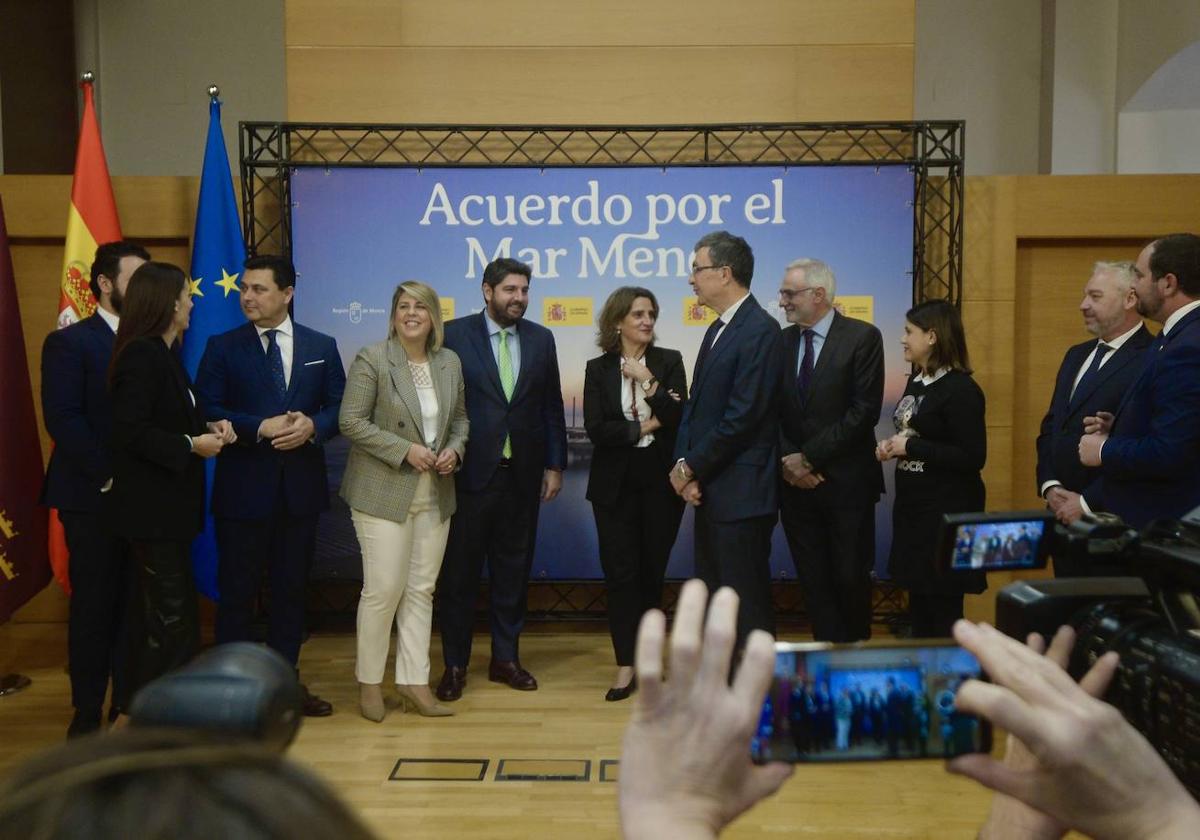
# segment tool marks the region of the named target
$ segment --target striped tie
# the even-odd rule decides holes
[[[499,375],[502,389],[507,400],[511,401],[514,389],[514,379],[511,355],[508,343],[509,332],[506,328],[499,331]],[[512,458],[511,436],[506,436],[501,454],[505,458]]]

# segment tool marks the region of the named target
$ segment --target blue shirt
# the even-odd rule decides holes
[[[834,309],[832,308],[815,324],[810,328],[813,332],[813,367],[815,368],[834,316]],[[796,365],[796,374],[798,377],[805,350],[803,335],[800,342]]]
[[[514,385],[519,377],[521,360],[520,345],[517,330],[519,321],[507,328],[509,332],[507,341],[512,367]],[[485,308],[484,314],[493,355],[499,370],[500,334],[501,327],[492,320]]]

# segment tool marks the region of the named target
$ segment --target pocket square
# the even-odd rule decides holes
[[[321,364],[325,363],[325,359],[319,359],[313,361],[305,362],[303,366],[309,366]]]

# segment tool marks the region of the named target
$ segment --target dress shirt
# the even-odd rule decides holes
[[[1162,334],[1167,335],[1176,324],[1189,313],[1200,306],[1200,300],[1196,300],[1179,308],[1170,316],[1166,320],[1163,325]]]
[[[1143,324],[1140,320],[1132,329],[1110,341],[1103,342],[1111,349],[1100,363],[1100,370],[1104,367],[1120,347],[1142,328]],[[1091,364],[1098,349],[1099,342],[1084,360],[1076,374],[1069,397],[1073,397],[1074,391]]]
[[[801,330],[808,329],[813,332],[813,364],[814,370],[818,360],[834,316],[834,309],[832,308],[815,324],[807,328],[801,326]],[[797,355],[796,370],[797,378],[799,375],[800,369],[804,356],[804,346],[802,341]]]
[[[114,313],[110,312],[102,307],[98,306],[96,312],[105,322],[115,334],[119,326],[119,316]]]
[[[519,377],[521,361],[520,342],[518,336],[519,321],[506,328],[509,332],[508,343],[509,352],[512,365],[514,386]],[[487,325],[491,348],[498,368],[499,364],[500,336],[501,327],[493,321],[485,310],[483,314]]]
[[[710,353],[717,342],[727,327],[739,308],[747,299],[751,295],[748,291],[740,298],[719,315],[722,325],[714,337],[712,344],[709,348]]]
[[[284,370],[285,384],[290,387],[290,381],[292,370],[294,350],[294,328],[290,316],[285,316],[284,321],[274,328],[265,328],[255,325],[265,355],[269,345],[269,340],[266,334],[269,329],[274,329],[278,331],[275,337],[276,342],[280,350]]]
[[[630,378],[625,377],[618,368],[617,376],[620,382],[621,404],[624,416],[628,420],[644,421],[650,418],[653,413],[645,398],[645,392],[640,383]],[[654,440],[654,434],[650,433],[640,437],[635,448],[644,448],[650,445]],[[644,357],[635,360],[644,364]],[[622,356],[622,366],[625,361]],[[658,387],[663,387],[660,382]]]

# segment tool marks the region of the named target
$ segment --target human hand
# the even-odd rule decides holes
[[[261,439],[272,439],[283,432],[290,423],[287,413],[264,419],[260,424],[258,431],[258,437]]]
[[[674,468],[669,472],[669,479],[673,488],[677,494],[682,495],[684,487],[685,487],[694,480],[693,474],[686,464],[686,462],[678,462]]]
[[[191,437],[192,447],[192,452],[202,458],[206,459],[216,456],[220,452],[224,445],[220,436],[212,432],[201,435]]]
[[[426,472],[431,469],[435,468],[437,462],[437,458],[431,450],[421,444],[413,443],[409,448],[407,453],[405,459],[417,472],[422,473]]]
[[[639,383],[645,382],[653,378],[653,373],[642,363],[633,359],[623,359],[621,363],[621,372],[623,377],[627,378]]]
[[[297,448],[309,441],[315,435],[315,426],[311,418],[300,412],[288,412],[287,416],[288,424],[272,441],[272,446],[278,450],[285,451]]]
[[[646,420],[641,421],[640,430],[640,435],[643,436],[650,434],[662,428],[662,423],[657,417],[652,416]]]
[[[889,450],[891,457],[896,458],[907,457],[907,443],[909,439],[908,435],[898,433],[888,439],[889,445]]]
[[[1054,516],[1064,525],[1069,525],[1080,519],[1084,513],[1081,494],[1075,493],[1064,489],[1058,494],[1059,504]]]
[[[811,489],[825,479],[814,472],[811,464],[803,453],[798,452],[781,457],[781,468],[784,480],[791,485],[807,489]]]
[[[562,487],[563,479],[561,470],[551,469],[545,469],[543,475],[543,479],[541,493],[541,501],[548,502],[554,499],[559,493]]]
[[[206,424],[209,431],[217,435],[221,438],[223,445],[227,445],[235,443],[237,439],[237,435],[231,422],[227,419],[221,419],[221,420],[210,422]]]
[[[959,691],[955,701],[961,711],[984,716],[1019,740],[1034,760],[1031,764],[1018,754],[1010,764],[979,754],[957,757],[948,764],[949,770],[975,780],[1070,827],[1097,838],[1157,838],[1194,836],[1194,827],[1200,823],[1200,809],[1153,748],[1113,707],[1093,697],[1110,682],[1119,662],[1113,651],[1099,658],[1079,685],[1050,658],[1044,657],[989,626],[960,620],[954,626],[955,640],[978,657],[994,684],[970,680]]]
[[[670,644],[670,680],[662,681],[665,617],[658,609],[647,612],[641,621],[636,656],[638,687],[632,718],[624,736],[618,797],[622,831],[626,838],[713,838],[726,825],[757,802],[775,792],[794,770],[791,765],[777,762],[757,767],[750,759],[749,746],[773,672],[774,654],[771,636],[758,629],[749,635],[740,669],[729,685],[730,660],[736,637],[738,596],[731,588],[721,588],[713,598],[704,623],[706,586],[695,578],[681,588]]]
[[[668,389],[667,394],[676,402],[681,402],[682,397],[679,393],[671,389]]]
[[[1078,448],[1080,461],[1084,466],[1093,467],[1101,466],[1101,450],[1108,437],[1107,433],[1094,433],[1082,435]]]
[[[1093,416],[1085,416],[1083,420],[1083,430],[1085,434],[1108,434],[1111,430],[1114,419],[1114,414],[1110,412],[1099,411]]]
[[[1047,489],[1044,495],[1044,498],[1050,511],[1057,515],[1059,509],[1066,500],[1066,489],[1060,485],[1056,485]]]
[[[812,490],[825,481],[824,475],[815,472],[807,475],[794,485],[799,489]]]
[[[458,454],[454,449],[446,448],[441,451],[437,456],[434,467],[439,474],[444,475],[448,475],[454,472],[458,464]]]
[[[702,490],[698,481],[692,478],[683,488],[680,494],[686,503],[694,507],[699,506],[702,502]]]
[[[893,458],[891,439],[885,439],[878,442],[875,452],[875,455],[878,461],[885,462]]]

